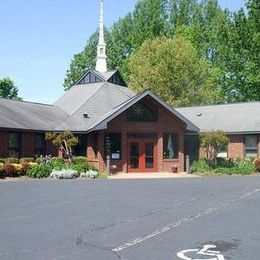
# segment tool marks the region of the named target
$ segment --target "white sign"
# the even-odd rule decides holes
[[[177,255],[180,259],[187,260],[225,260],[224,256],[218,251],[214,251],[210,249],[214,249],[217,247],[214,245],[204,245],[202,249],[189,249],[178,252]],[[196,254],[195,258],[188,257],[187,255],[190,255],[191,252],[196,253]],[[204,259],[206,258],[200,259],[199,256],[207,256],[210,258]]]

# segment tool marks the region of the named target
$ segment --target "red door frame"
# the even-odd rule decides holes
[[[157,139],[136,139],[132,138],[128,140],[128,148],[127,157],[128,155],[127,162],[127,171],[132,173],[143,172],[157,172],[158,170],[158,163],[157,144]],[[130,168],[131,162],[130,164],[131,143],[138,143],[139,147],[139,168],[134,169]],[[153,151],[153,160],[154,158],[153,165],[155,167],[151,168],[146,168],[145,165],[146,161],[145,146],[148,143],[152,143],[154,144]]]

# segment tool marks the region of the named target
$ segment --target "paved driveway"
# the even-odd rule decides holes
[[[0,183],[0,259],[105,259],[161,259],[202,259],[221,260],[225,259],[246,260],[260,260],[260,177],[240,177],[140,180],[84,181],[32,181]]]

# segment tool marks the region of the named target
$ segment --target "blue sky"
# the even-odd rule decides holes
[[[89,36],[96,30],[98,23],[98,0],[5,0],[1,0],[0,5],[1,14],[0,19],[1,36],[0,43],[0,78],[9,76],[14,80],[16,85],[19,89],[19,95],[25,100],[47,103],[52,103],[63,94],[63,81],[73,55],[83,50],[83,48]],[[137,0],[105,0],[105,22],[108,27],[120,17],[124,16],[127,12],[132,11]],[[231,10],[236,10],[244,6],[246,0],[219,0],[222,6]]]

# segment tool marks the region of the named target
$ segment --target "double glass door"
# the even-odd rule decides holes
[[[156,148],[156,144],[154,140],[130,140],[128,143],[128,171],[131,172],[153,172],[157,170],[157,163]]]

